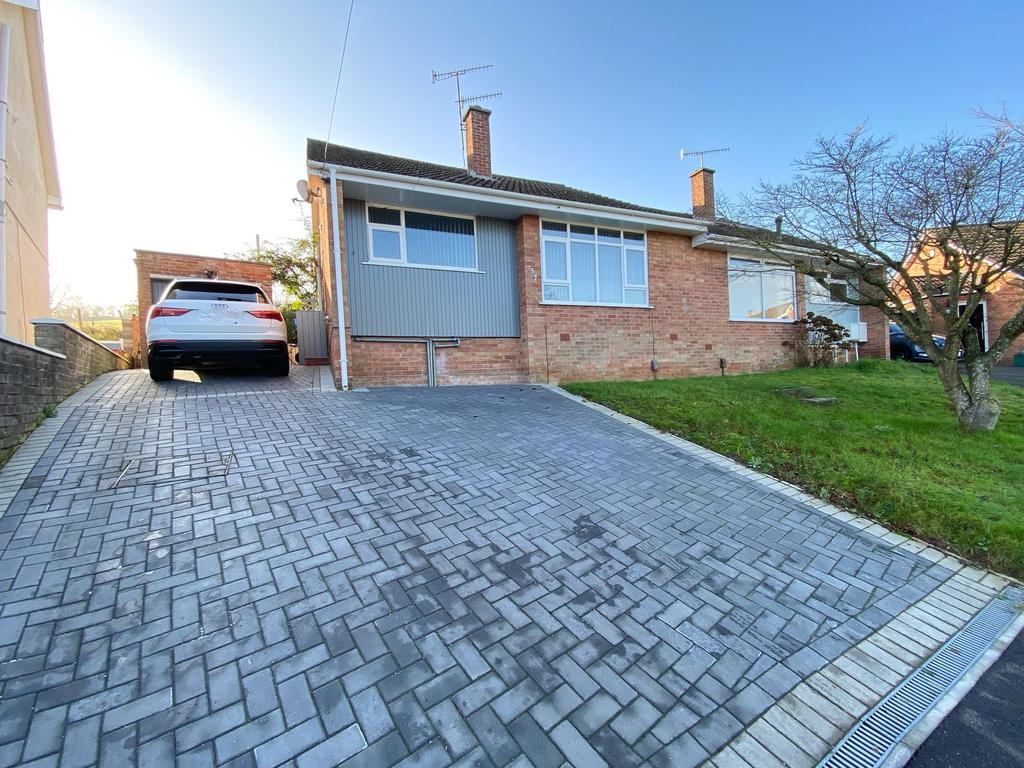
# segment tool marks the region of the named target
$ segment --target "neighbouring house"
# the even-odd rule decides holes
[[[31,319],[46,317],[49,313],[50,299],[47,222],[49,209],[61,209],[61,194],[58,179],[44,61],[42,32],[38,1],[9,2],[0,0],[0,167],[4,182],[0,187],[0,323],[0,335],[31,344],[35,337]]]
[[[137,249],[135,253],[138,293],[138,317],[132,329],[132,351],[143,368],[147,366],[147,346],[145,334],[145,321],[152,305],[158,301],[173,279],[192,277],[243,281],[260,285],[268,296],[272,296],[272,266],[236,259],[210,257]]]
[[[987,350],[1005,323],[1024,306],[1024,274],[1018,270],[1009,270],[998,276],[986,290],[985,297],[972,313],[970,320],[977,332],[982,351]],[[943,257],[937,247],[927,244],[911,251],[903,263],[912,279],[919,280],[934,279],[936,275],[944,275]],[[999,365],[1014,365],[1014,355],[1024,353],[1024,335],[1013,342],[1007,352],[999,361]],[[1013,226],[1017,238],[1024,237],[1024,222],[997,222],[996,226]],[[967,301],[967,295],[957,296],[958,307],[965,308]],[[933,314],[933,322],[937,322],[939,332],[943,332],[945,324]],[[906,300],[909,305],[909,297],[904,289]],[[899,291],[899,282],[893,283]]]
[[[765,370],[791,366],[802,327],[795,323],[809,310],[835,315],[852,330],[862,355],[888,357],[888,336],[884,318],[877,310],[836,303],[834,294],[811,290],[789,265],[774,262],[745,239],[751,228],[715,217],[713,170],[702,167],[691,176],[692,214],[645,207],[563,185],[492,173],[489,110],[472,105],[465,110],[467,168],[450,167],[311,140],[307,144],[308,184],[314,227],[318,233],[331,362],[337,382],[349,386],[482,383],[673,377]],[[781,235],[779,241],[804,256],[797,240]]]

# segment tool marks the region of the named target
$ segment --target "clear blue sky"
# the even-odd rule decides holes
[[[679,147],[731,146],[731,152],[710,158],[719,192],[734,199],[761,179],[782,180],[818,134],[842,133],[867,118],[873,128],[911,143],[946,129],[978,130],[978,107],[1024,116],[1024,58],[1019,53],[1024,14],[1023,2],[710,2],[518,2],[357,0],[331,141],[449,164],[461,163],[453,83],[431,84],[429,70],[492,63],[494,69],[465,79],[467,92],[504,91],[504,97],[491,103],[494,172],[559,181],[646,205],[688,210],[688,175],[695,165],[678,159]],[[159,112],[129,109],[118,119],[122,133],[145,136],[158,121],[161,131],[147,161],[159,161],[177,131],[201,142],[204,131],[224,162],[211,169],[209,152],[180,153],[158,171],[173,181],[238,179],[260,214],[258,222],[223,211],[214,233],[197,206],[218,207],[217,196],[197,182],[195,197],[180,193],[160,203],[164,215],[177,221],[174,230],[133,231],[133,245],[218,253],[245,245],[257,230],[269,238],[294,233],[293,183],[304,173],[304,139],[326,135],[348,2],[183,1],[145,4],[132,0],[44,0],[44,21],[57,118],[57,146],[69,211],[56,246],[80,248],[89,235],[76,236],[71,206],[88,205],[98,172],[72,159],[65,174],[65,151],[76,151],[72,134],[90,117],[55,100],[84,89],[118,90],[118,78],[92,73],[81,57],[59,56],[53,45],[67,46],[85,22],[146,49],[146,55],[179,73],[184,83],[169,93]],[[116,131],[96,134],[90,146],[99,163],[125,151]],[[110,260],[115,272],[130,268],[130,249],[101,256],[101,244],[85,242],[85,251]],[[218,103],[229,116],[208,122],[201,104]],[[103,288],[121,298],[131,283]],[[258,134],[259,157],[245,141]],[[275,169],[261,176],[251,171],[253,164]],[[110,207],[110,228],[124,211]],[[54,264],[71,267],[65,253]]]

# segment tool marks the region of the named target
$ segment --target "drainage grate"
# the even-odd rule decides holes
[[[921,666],[869,711],[819,764],[819,768],[875,768],[881,765],[900,741],[968,671],[971,667],[991,646],[1024,608],[1024,588],[1007,587],[980,611]]]

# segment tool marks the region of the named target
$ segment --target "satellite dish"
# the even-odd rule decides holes
[[[299,180],[296,184],[299,199],[308,202],[309,198],[309,191],[308,182],[305,180]]]

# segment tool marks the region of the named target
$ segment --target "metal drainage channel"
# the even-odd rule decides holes
[[[864,716],[819,764],[817,768],[878,768],[904,737],[968,671],[971,667],[993,644],[1024,608],[1024,588],[1007,587],[981,610],[926,661]]]

